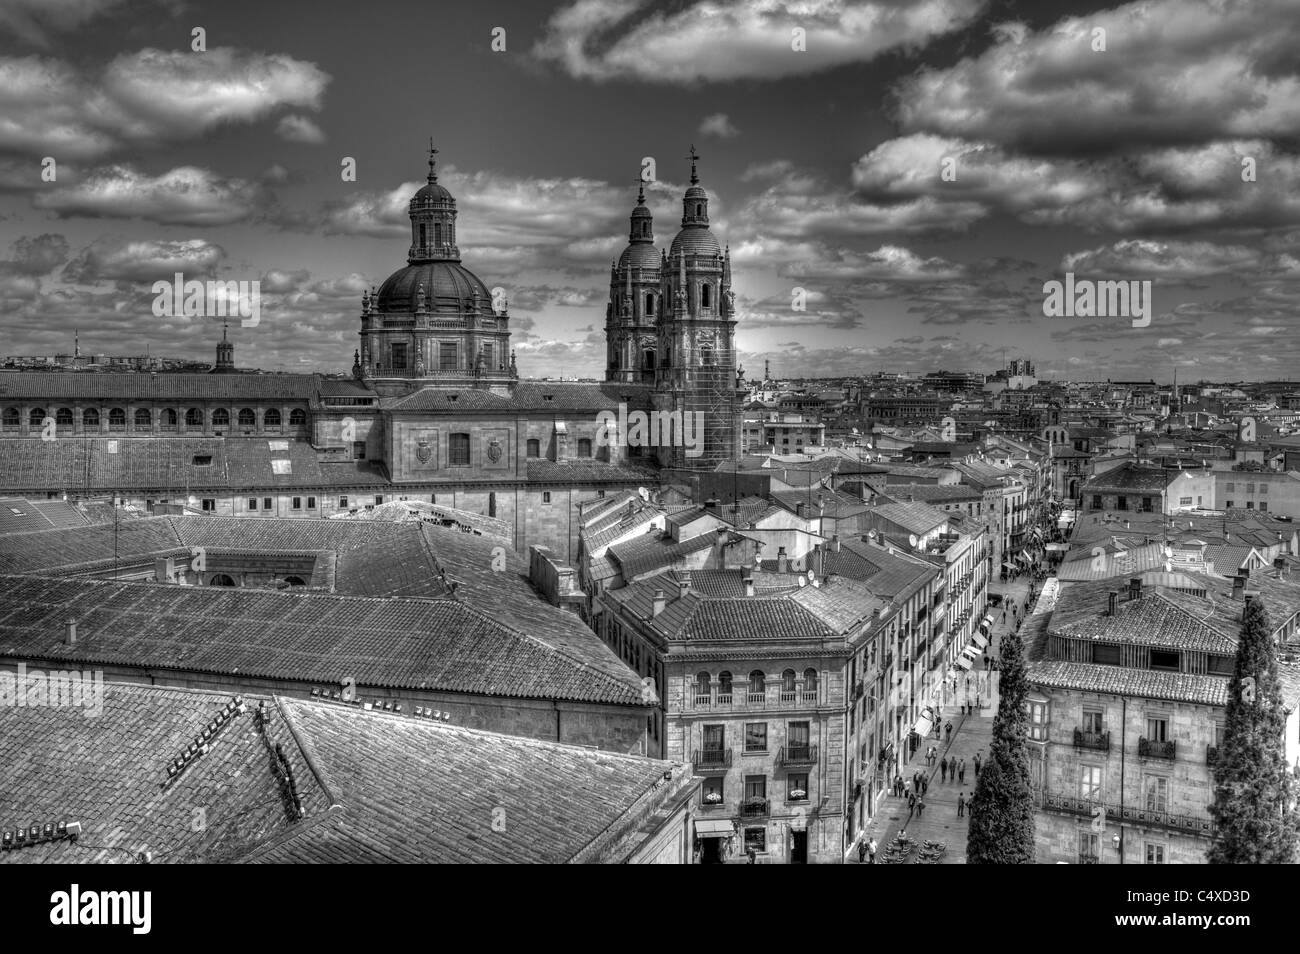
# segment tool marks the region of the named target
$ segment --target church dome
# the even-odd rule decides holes
[[[416,192],[411,201],[412,207],[427,202],[454,202],[454,198],[448,190],[439,184],[434,179]]]
[[[661,262],[660,255],[653,245],[639,242],[628,245],[618,260],[618,268],[623,269],[629,267],[647,269],[659,269]]]
[[[682,229],[673,240],[669,254],[670,259],[674,257],[680,252],[689,255],[721,255],[722,249],[717,239],[708,228],[696,227],[688,227]]]
[[[446,261],[434,261],[408,265],[394,273],[380,286],[377,298],[379,313],[413,313],[417,310],[419,287],[422,282],[429,312],[462,312],[470,311],[476,291],[482,308],[490,306],[492,299],[491,293],[480,279],[458,262]]]

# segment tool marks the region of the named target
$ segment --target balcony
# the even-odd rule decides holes
[[[694,767],[696,772],[708,774],[713,773],[724,773],[732,766],[732,749],[709,749],[695,750],[693,761]]]
[[[1217,826],[1209,816],[1173,814],[1162,810],[1125,806],[1121,814],[1118,804],[1105,804],[1105,816],[1110,821],[1121,820],[1128,823],[1163,828],[1200,837],[1213,837]],[[1041,796],[1040,808],[1045,811],[1091,818],[1102,803],[1093,800],[1050,793]]]
[[[1080,853],[1078,856],[1078,864],[1099,864],[1099,856],[1095,854],[1085,853]]]
[[[769,814],[769,804],[768,800],[761,798],[752,798],[747,800],[741,805],[740,812],[740,816],[745,819],[764,818]]]
[[[1138,757],[1174,760],[1176,756],[1176,744],[1173,740],[1163,742],[1150,740],[1139,736],[1138,745]]]
[[[781,746],[778,751],[777,765],[782,766],[796,766],[815,765],[817,761],[817,747],[814,743],[810,745],[801,745]]]
[[[788,691],[782,690],[780,694],[780,702],[783,704],[792,704],[796,703],[798,694],[794,691]]]
[[[1076,749],[1089,749],[1108,752],[1110,748],[1110,732],[1090,732],[1075,728],[1073,732],[1073,744]]]

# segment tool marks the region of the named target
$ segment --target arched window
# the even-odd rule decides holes
[[[536,458],[540,457],[540,441],[537,439],[527,439],[527,449],[526,453],[528,458]]]
[[[306,427],[306,411],[300,408],[296,408],[290,411],[289,423],[291,427]]]
[[[46,412],[44,408],[35,408],[30,411],[29,418],[29,427],[38,428],[42,427]]]
[[[709,672],[699,672],[696,678],[696,694],[698,702],[708,702],[711,696],[711,677]]]
[[[8,428],[17,428],[20,423],[20,413],[17,408],[9,407],[4,409],[3,414],[3,427]]]
[[[783,671],[781,678],[781,686],[782,702],[794,701],[796,690],[796,672],[792,669],[787,669]]]
[[[696,216],[703,216],[703,203],[697,203],[695,212]]]
[[[120,408],[112,408],[109,412],[109,427],[110,431],[121,431],[125,430],[126,422],[126,414],[124,409]]]
[[[238,424],[242,427],[253,427],[256,423],[256,414],[254,410],[250,408],[244,408],[239,410],[238,415]]]
[[[134,411],[134,425],[137,430],[147,430],[151,429],[152,421],[152,416],[150,410],[142,408]]]
[[[647,293],[645,297],[645,314],[651,317],[654,313],[654,297],[653,293]]]
[[[422,247],[427,245],[427,226],[424,224],[419,224],[419,239],[418,244]]]
[[[228,427],[230,422],[229,410],[222,408],[217,408],[212,413],[212,425],[215,427]]]
[[[765,696],[766,685],[765,684],[765,674],[760,670],[754,670],[749,674],[748,693],[750,701],[761,701]]]
[[[280,427],[282,422],[281,412],[275,408],[269,408],[264,415],[264,425],[267,427]]]
[[[74,422],[73,413],[70,408],[59,408],[56,412],[56,425],[62,427],[72,427]]]
[[[185,421],[187,428],[202,428],[203,424],[203,411],[198,408],[191,408],[186,410]]]
[[[442,245],[443,243],[442,223],[435,223],[434,227],[435,245]]]
[[[234,580],[228,574],[215,574],[211,579],[209,583],[210,586],[232,587],[235,586]]]
[[[707,283],[703,283],[701,286],[701,304],[705,309],[710,307],[710,293],[711,286]]]
[[[161,411],[160,428],[165,431],[171,431],[176,430],[178,421],[177,411],[174,409],[166,408]]]
[[[724,671],[719,674],[718,684],[719,704],[729,705],[732,700],[732,674],[728,671]]]
[[[818,671],[814,668],[809,668],[804,671],[804,697],[806,701],[815,701],[817,697],[818,681]]]
[[[100,415],[98,409],[92,408],[87,408],[83,413],[83,426],[88,428],[91,427],[99,427],[100,421]]]

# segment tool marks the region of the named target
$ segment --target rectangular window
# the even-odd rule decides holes
[[[352,444],[352,458],[355,460],[366,460],[366,441],[354,441]]]
[[[551,503],[551,492],[543,492],[542,497],[542,503]]]
[[[767,723],[745,723],[745,740],[744,749],[745,753],[758,752],[765,752],[767,748]]]
[[[1146,738],[1150,741],[1159,742],[1165,742],[1167,739],[1167,719],[1163,717],[1148,717]]]
[[[392,370],[405,370],[407,358],[407,345],[404,343],[394,343],[390,345],[391,364]]]
[[[723,786],[724,778],[720,776],[704,777],[701,787],[702,801],[704,805],[719,805],[723,802],[724,796]]]
[[[307,509],[316,509],[316,498],[313,496],[309,496],[307,499]]]
[[[1234,492],[1235,488],[1234,482],[1227,482],[1225,488],[1226,492]]]
[[[1124,511],[1128,510],[1127,497],[1122,495],[1117,497],[1117,510]]]
[[[445,371],[453,371],[457,370],[457,345],[453,342],[441,342],[439,345],[439,369]]]
[[[302,498],[296,496],[292,498],[292,502],[291,506],[293,510],[302,510]]]
[[[590,439],[580,438],[577,443],[577,456],[581,458],[590,458],[592,455],[592,442]]]
[[[1226,509],[1232,509],[1234,506],[1234,501],[1230,500],[1227,500],[1225,506]]]
[[[339,496],[339,509],[347,509],[349,505],[347,496]]]
[[[1080,830],[1078,834],[1079,842],[1079,859],[1081,863],[1098,863],[1100,850],[1100,836],[1088,830]]]
[[[1165,864],[1165,845],[1161,844],[1149,842],[1145,844],[1145,864]]]
[[[753,775],[745,777],[745,796],[747,800],[756,799],[766,799],[766,775]]]
[[[384,500],[383,495],[375,495],[374,500],[375,505],[379,505],[383,504]]]
[[[1144,794],[1146,811],[1167,812],[1168,808],[1168,778],[1153,776],[1146,776],[1144,780]]]
[[[203,511],[207,512],[211,512],[215,511],[215,499],[204,498],[201,505]]]
[[[1103,787],[1102,776],[1102,767],[1094,765],[1080,765],[1080,799],[1091,802],[1100,802],[1102,798]]]
[[[273,498],[263,498],[263,509],[268,511],[273,509],[272,502],[273,504]]]
[[[1094,495],[1093,498],[1092,509],[1099,510],[1103,508],[1102,497],[1099,495]]]
[[[465,466],[470,464],[470,435],[466,433],[451,433],[449,437],[449,464],[453,466]]]
[[[1189,506],[1193,504],[1193,499],[1190,495],[1186,497],[1180,497],[1179,502],[1180,506]]]
[[[257,498],[248,498],[248,511],[257,511],[258,507],[258,502]]]
[[[526,445],[526,457],[531,458],[540,458],[540,441],[537,439],[528,439]]]
[[[1247,501],[1245,505],[1245,509],[1250,510],[1254,509],[1254,501]]]
[[[1086,733],[1099,734],[1104,731],[1103,724],[1103,712],[1100,710],[1089,710],[1085,709],[1083,712],[1083,720],[1082,731]]]
[[[1261,495],[1267,493],[1269,485],[1266,483],[1260,483],[1258,491]]]
[[[808,800],[808,774],[789,774],[787,777],[788,784],[787,793],[787,800],[794,802],[803,802]]]
[[[722,751],[725,747],[725,725],[719,724],[703,725],[703,748],[707,751]]]
[[[766,830],[764,827],[744,828],[744,847],[746,851],[753,850],[757,852],[765,851],[765,840]]]
[[[1267,512],[1268,508],[1268,502],[1261,501],[1258,508],[1260,511]]]
[[[1029,702],[1030,723],[1029,728],[1029,739],[1036,741],[1046,741],[1048,728],[1047,717],[1047,704],[1043,702]]]
[[[1255,486],[1254,482],[1248,482],[1245,486],[1245,492],[1252,495],[1255,491]]]

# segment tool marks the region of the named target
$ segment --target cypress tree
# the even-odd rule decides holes
[[[1034,858],[1035,817],[1028,760],[1026,699],[1028,690],[1022,640],[1013,632],[1003,637],[999,672],[998,707],[993,726],[990,754],[979,775],[971,802],[972,816],[968,829],[967,852],[968,863],[1006,864],[1033,864]]]
[[[1218,827],[1207,858],[1210,863],[1249,864],[1294,863],[1296,854],[1297,818],[1292,777],[1286,762],[1284,747],[1285,717],[1268,615],[1260,599],[1254,599],[1246,607],[1229,694],[1224,737],[1214,765],[1215,802],[1209,810]]]

